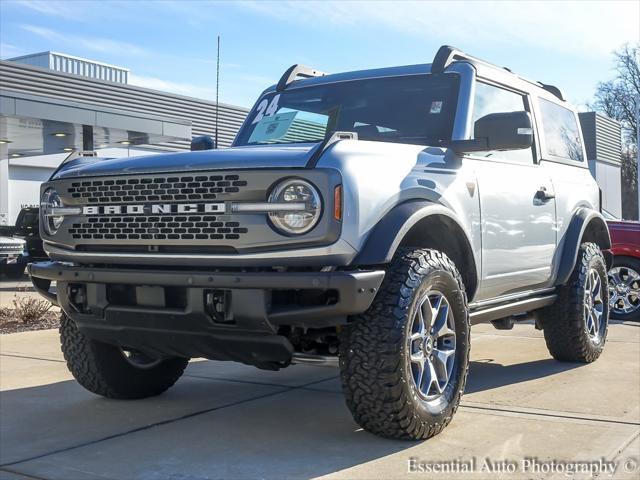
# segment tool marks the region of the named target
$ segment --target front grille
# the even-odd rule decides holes
[[[23,247],[24,246],[15,244],[9,245],[0,245],[0,251],[3,252],[9,251],[10,252],[22,252]]]
[[[42,231],[43,240],[70,251],[101,253],[118,261],[117,253],[140,254],[146,258],[141,262],[150,262],[149,257],[168,255],[232,255],[288,248],[297,245],[330,244],[337,240],[340,230],[339,225],[331,223],[331,216],[324,215],[318,227],[301,237],[285,237],[270,225],[269,215],[261,212],[240,212],[232,208],[233,204],[266,202],[273,185],[285,178],[303,176],[324,192],[333,192],[340,179],[337,171],[320,169],[305,170],[280,168],[266,169],[224,169],[216,164],[209,169],[175,172],[135,173],[124,167],[119,174],[85,177],[56,178],[42,187],[56,189],[65,207],[82,209],[80,214],[67,214],[56,234],[52,236]],[[157,168],[162,168],[162,159],[158,158]],[[131,159],[132,168],[136,168],[136,159]],[[185,165],[186,170],[197,165]]]
[[[231,175],[166,176],[158,176],[141,178],[101,179],[77,181],[72,183],[67,192],[71,197],[88,204],[137,202],[214,200],[221,194],[231,194],[241,192],[242,187],[247,186],[247,181],[235,174]]]
[[[73,223],[68,231],[72,238],[78,240],[224,240],[239,240],[242,234],[246,234],[248,229],[240,226],[239,222],[233,221],[224,221],[218,217],[210,215],[183,215],[175,216],[164,215],[160,216],[92,216],[84,218],[82,223]]]

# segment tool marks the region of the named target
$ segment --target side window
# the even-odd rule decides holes
[[[579,132],[579,128],[575,114],[570,110],[545,99],[539,99],[542,118],[544,135],[546,147],[546,154],[554,156],[581,162],[584,160],[583,149]]]
[[[472,123],[484,116],[493,113],[497,113],[519,111],[527,110],[525,96],[508,90],[481,82],[477,82],[475,96]],[[529,164],[533,163],[533,154],[532,147],[528,149],[502,151],[478,152],[477,155],[484,156],[492,156]]]

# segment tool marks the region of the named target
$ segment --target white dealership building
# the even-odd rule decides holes
[[[101,157],[123,157],[189,149],[192,136],[215,135],[215,103],[209,101],[128,85],[129,69],[53,52],[44,52],[0,62],[0,224],[12,225],[22,207],[39,203],[39,185],[47,179],[66,157],[74,152],[96,150]],[[247,113],[248,109],[220,103],[218,113],[218,140],[221,147],[229,146]]]

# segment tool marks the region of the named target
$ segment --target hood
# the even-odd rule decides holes
[[[159,173],[212,170],[267,168],[304,168],[309,160],[320,146],[319,142],[311,144],[277,145],[234,147],[226,149],[186,152],[170,153],[146,156],[111,159],[93,157],[82,157],[64,164],[60,168],[53,176],[51,180],[67,178],[135,174]]]

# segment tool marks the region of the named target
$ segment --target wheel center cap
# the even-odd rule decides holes
[[[630,288],[629,286],[622,284],[620,284],[616,286],[616,291],[617,289],[618,293],[625,294],[629,292]]]
[[[433,341],[431,337],[429,337],[424,341],[423,346],[423,348],[425,355],[430,356],[433,350]]]

